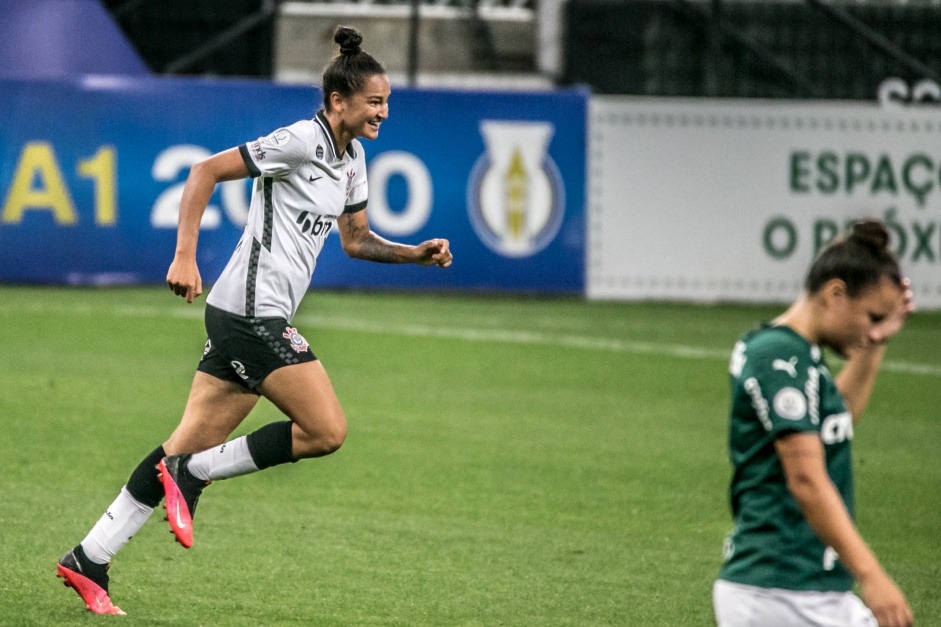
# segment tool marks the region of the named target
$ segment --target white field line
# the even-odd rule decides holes
[[[622,353],[639,354],[651,354],[688,359],[707,359],[724,361],[730,358],[732,350],[723,350],[677,344],[670,344],[626,341],[610,338],[564,335],[551,335],[535,332],[500,329],[480,329],[445,327],[436,327],[425,325],[377,325],[369,322],[346,319],[333,319],[315,316],[302,316],[295,320],[303,325],[321,328],[351,330],[370,333],[400,335],[414,337],[429,337],[458,340],[566,347]],[[887,360],[882,365],[882,370],[912,374],[941,377],[941,366],[929,364]]]
[[[615,338],[594,337],[502,329],[468,328],[410,324],[399,325],[344,318],[334,318],[312,315],[298,316],[294,321],[297,325],[333,330],[357,331],[367,333],[466,341],[562,347],[620,353],[660,355],[685,359],[697,359],[725,361],[730,358],[731,351],[677,344],[623,341]],[[166,316],[191,319],[202,319],[203,307],[170,310],[155,307],[137,306],[117,306],[112,310],[116,315],[139,317],[157,317]],[[881,365],[884,371],[936,377],[941,377],[941,366],[937,365],[902,361],[887,360]],[[68,306],[67,312],[73,314],[98,315],[100,308],[82,304]],[[21,309],[49,313],[49,307],[37,305]]]
[[[518,331],[496,328],[489,329],[477,328],[442,327],[426,325],[379,325],[363,320],[337,319],[314,316],[302,316],[294,320],[300,324],[321,328],[350,330],[370,333],[400,335],[412,337],[425,337],[469,341],[564,347],[637,354],[656,354],[686,358],[713,359],[725,360],[729,358],[731,352],[688,346],[624,341],[612,338],[549,334],[529,331]]]

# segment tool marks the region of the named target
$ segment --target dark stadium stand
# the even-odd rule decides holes
[[[941,5],[923,2],[787,0],[743,0],[734,2],[711,0],[571,0],[566,6],[566,22],[564,83],[590,85],[598,93],[661,96],[693,96],[775,98],[875,99],[880,83],[890,76],[912,82],[925,78],[940,82],[941,68]]]
[[[471,59],[451,71],[541,72],[548,82],[588,85],[595,93],[679,97],[808,98],[874,100],[883,82],[894,76],[912,86],[921,80],[941,84],[941,4],[927,0],[567,0],[420,0],[423,5],[463,10],[458,19],[475,21],[466,46],[474,51]],[[278,63],[291,55],[275,50],[279,31],[278,20],[297,19],[280,9],[284,0],[167,0],[157,3],[140,0],[89,0],[60,4],[56,14],[38,9],[44,0],[9,0],[0,33],[6,42],[35,41],[21,34],[32,31],[20,24],[27,10],[49,24],[62,25],[77,21],[64,15],[62,7],[89,6],[79,23],[101,22],[104,6],[137,51],[136,66],[120,67],[115,72],[144,71],[140,59],[153,73],[279,78]],[[109,51],[124,39],[96,37],[96,44],[83,55],[55,55],[56,45],[33,51],[21,61],[11,58],[16,46],[5,45],[0,72],[7,75],[29,71],[30,65],[47,74],[70,63],[86,73],[91,62],[101,68],[116,67],[123,55]],[[549,11],[562,7],[558,70],[549,70],[537,60],[546,40],[544,32],[512,37],[517,49],[508,50],[496,22],[480,17],[492,7],[527,11],[536,16],[523,28],[538,29]],[[410,0],[350,0],[297,3],[327,7],[410,5]],[[428,70],[432,61],[441,66],[440,48],[430,44],[423,49]],[[69,39],[43,37],[67,46]],[[524,43],[532,48],[530,55],[518,49]],[[98,52],[96,62],[85,57]]]

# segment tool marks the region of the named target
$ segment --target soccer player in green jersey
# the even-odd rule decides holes
[[[914,306],[908,281],[902,278],[897,260],[888,249],[888,233],[882,222],[868,220],[855,223],[851,231],[826,247],[811,265],[802,294],[779,318],[747,334],[736,344],[731,361],[730,455],[733,468],[730,496],[735,527],[725,542],[725,560],[714,588],[714,607],[719,627],[859,626],[906,627],[913,624],[912,613],[905,598],[860,536],[853,522],[854,500],[850,448],[856,423],[867,404],[888,340],[900,331]],[[834,377],[823,360],[822,346],[847,359],[843,369]],[[859,584],[862,600],[853,594],[854,581]]]

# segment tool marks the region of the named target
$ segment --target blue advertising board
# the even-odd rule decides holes
[[[0,80],[0,281],[79,284],[162,283],[175,249],[178,204],[190,166],[213,153],[244,143],[316,112],[322,95],[314,88],[274,85],[264,82],[88,76],[65,80]],[[586,92],[575,90],[533,94],[393,89],[389,116],[376,141],[365,141],[370,189],[368,213],[372,229],[386,238],[411,244],[439,236],[450,240],[456,262],[446,270],[373,264],[347,258],[334,234],[320,256],[313,285],[340,288],[428,288],[580,293],[584,291],[585,226]],[[220,273],[241,235],[249,204],[249,181],[232,181],[218,185],[203,220],[197,258],[204,282],[211,283]]]

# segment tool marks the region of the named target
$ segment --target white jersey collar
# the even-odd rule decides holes
[[[328,139],[329,147],[332,153],[333,159],[338,160],[343,159],[338,148],[338,144],[328,121],[325,116],[325,109],[321,108],[317,112],[313,120],[316,123],[321,127],[324,134]],[[351,142],[346,151],[351,160],[357,158]]]

